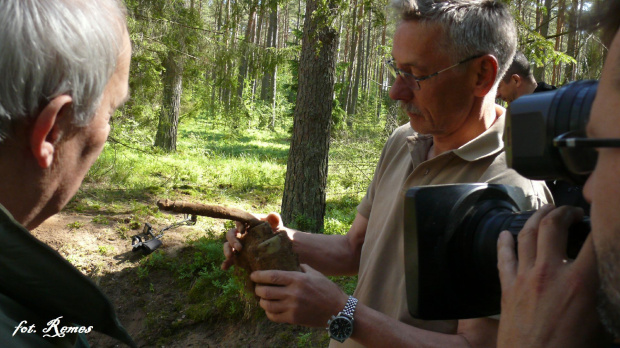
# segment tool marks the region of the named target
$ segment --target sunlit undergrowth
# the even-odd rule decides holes
[[[102,207],[126,211],[128,207],[120,208],[132,202],[153,206],[157,199],[166,198],[234,206],[254,212],[279,211],[284,183],[290,136],[285,130],[244,130],[234,134],[222,127],[218,128],[205,119],[190,119],[180,125],[176,152],[170,154],[162,152],[151,146],[151,138],[133,129],[130,137],[117,130],[88,174],[81,190],[69,208],[80,209],[79,202],[87,202],[80,208],[86,211],[89,204],[96,210]],[[365,127],[364,136],[357,138],[350,136],[333,140],[330,150],[325,233],[345,233],[355,214],[355,207],[362,198],[371,179],[385,136],[377,125],[374,138],[367,135],[369,127]]]

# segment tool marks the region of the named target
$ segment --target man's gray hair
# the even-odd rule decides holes
[[[64,94],[72,96],[73,123],[79,126],[88,125],[100,103],[106,85],[114,72],[123,44],[123,36],[126,29],[125,8],[118,0],[3,0],[0,9],[0,70],[2,74],[0,81],[0,142],[8,135],[12,122],[35,118],[51,99]]]
[[[400,12],[403,22],[412,20],[439,24],[443,28],[445,35],[441,45],[451,57],[455,63],[466,58],[480,54],[491,54],[498,59],[498,71],[495,82],[498,83],[510,64],[515,53],[517,41],[517,33],[513,18],[508,7],[499,1],[489,0],[392,0],[392,5]]]

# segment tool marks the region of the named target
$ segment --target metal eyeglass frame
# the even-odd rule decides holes
[[[419,82],[429,79],[438,75],[441,73],[451,69],[474,59],[484,56],[484,54],[478,54],[464,59],[453,65],[429,75],[421,77],[417,77],[414,75],[396,67],[394,58],[389,59],[384,62],[392,74],[396,78],[400,75],[408,87],[409,87],[413,90],[420,90],[421,88]]]
[[[560,148],[620,148],[620,139],[616,138],[589,138],[581,131],[572,131],[563,134],[554,138],[553,143],[554,146]]]
[[[557,148],[565,168],[573,174],[582,175],[588,175],[593,171],[596,165],[598,154],[595,150],[597,148],[620,148],[620,139],[608,138],[588,138],[583,130],[576,130],[565,133],[554,138],[553,145]]]

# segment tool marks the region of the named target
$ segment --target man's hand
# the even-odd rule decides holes
[[[596,310],[596,293],[599,285],[596,267],[596,261],[591,236],[585,242],[576,260],[569,260],[566,255],[568,231],[570,225],[581,220],[584,212],[579,208],[545,206],[533,215],[527,222],[518,236],[518,262],[515,253],[515,245],[512,235],[505,230],[500,236],[498,243],[498,265],[502,290],[502,308],[498,341],[498,347],[595,347],[609,345],[608,336],[600,323]]]
[[[246,230],[246,225],[240,222],[236,221],[235,222],[236,227],[229,230],[226,234],[226,241],[223,246],[223,252],[226,259],[221,265],[221,269],[226,270],[230,268],[233,264],[233,257],[234,253],[240,251],[243,247],[238,237]],[[280,214],[274,212],[267,214],[253,214],[256,218],[269,223],[273,231],[276,232],[284,228]]]
[[[320,273],[306,264],[302,264],[303,273],[299,272],[275,271],[256,271],[251,274],[251,280],[257,283],[255,290],[256,295],[260,297],[260,305],[265,311],[269,319],[275,322],[287,323],[315,327],[326,327],[329,319],[343,309],[347,301],[348,297],[339,287]]]
[[[225,259],[221,266],[221,270],[226,270],[230,268],[233,264],[233,257],[234,253],[240,251],[242,248],[242,244],[238,238],[240,234],[244,231],[245,227],[241,222],[235,222],[236,228],[229,229],[226,235],[226,241],[223,246],[223,252],[225,256]]]

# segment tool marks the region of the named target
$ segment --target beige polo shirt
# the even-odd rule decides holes
[[[543,203],[552,202],[551,194],[543,182],[526,179],[507,167],[502,138],[505,118],[503,113],[488,130],[468,143],[455,150],[447,152],[427,161],[425,159],[433,142],[431,135],[419,135],[407,124],[396,129],[385,145],[367,194],[357,208],[359,213],[368,218],[368,225],[361,254],[358,283],[354,295],[362,303],[391,317],[403,322],[423,329],[445,333],[456,333],[457,321],[426,321],[415,319],[409,315],[406,299],[403,240],[404,218],[404,196],[407,189],[415,186],[457,183],[470,183],[479,182],[514,185],[521,188],[525,194],[517,204],[524,210],[539,208]],[[329,347],[358,347],[357,343],[349,339],[342,345],[332,339]]]

